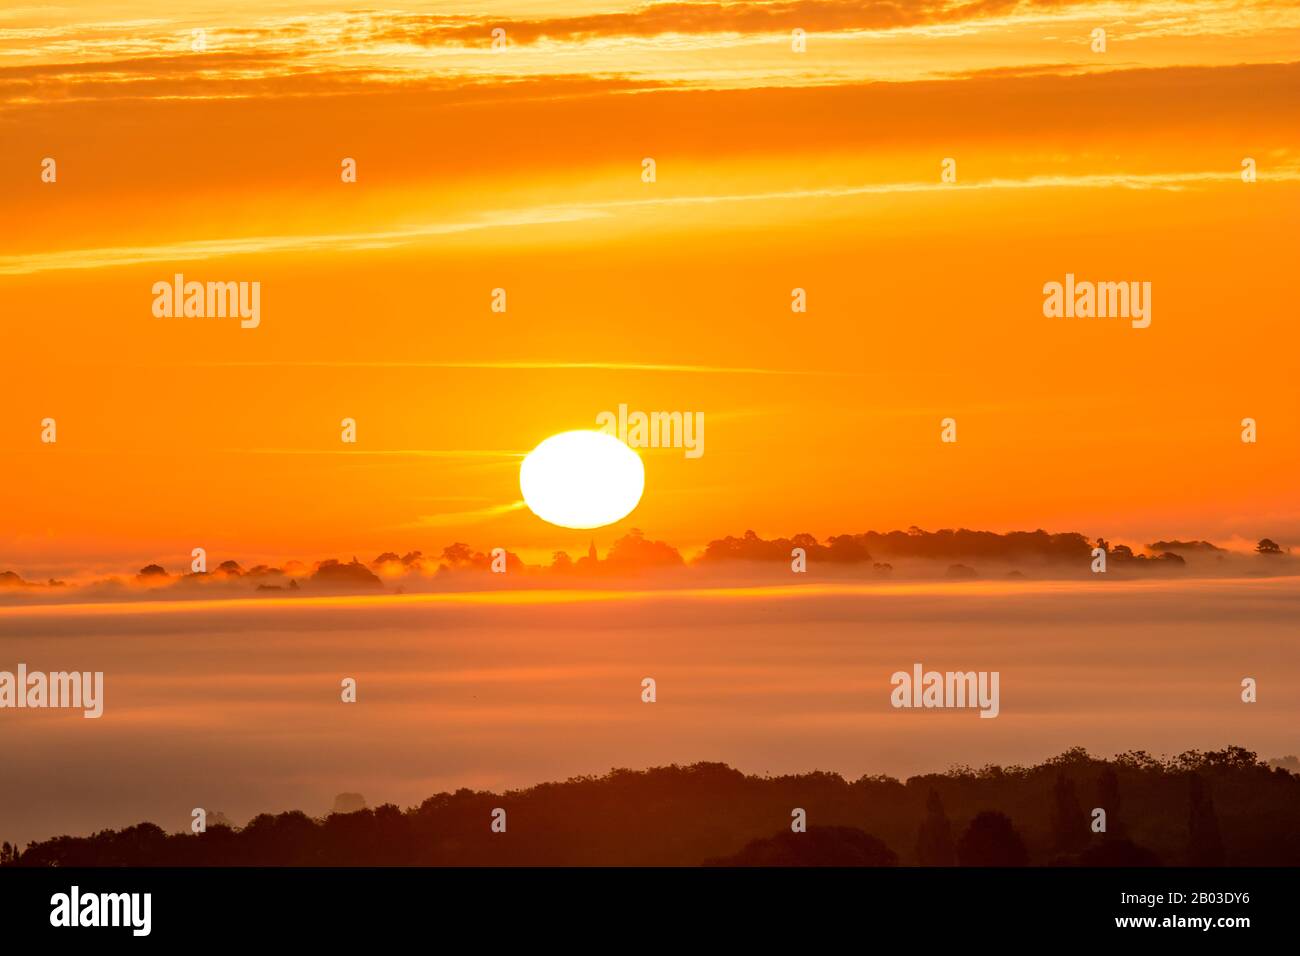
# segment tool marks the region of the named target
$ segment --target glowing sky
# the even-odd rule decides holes
[[[517,507],[519,457],[552,433],[590,426],[609,408],[705,412],[708,452],[647,451],[643,502],[601,542],[632,526],[686,548],[727,533],[835,533],[896,526],[1071,529],[1121,538],[1300,538],[1295,243],[1300,201],[1300,6],[1287,3],[662,3],[431,3],[392,3],[365,13],[352,4],[86,2],[0,10],[0,493],[0,565],[37,577],[158,560],[177,569],[194,545],[244,561],[440,547],[456,539],[533,554],[585,550],[589,535],[551,528]],[[1153,283],[1153,325],[1044,319],[1041,287],[1067,274]],[[150,287],[179,271],[194,279],[261,281],[262,325],[153,318]],[[958,419],[958,444],[938,442],[940,419]],[[342,417],[358,421],[358,445],[338,442]],[[42,418],[58,420],[58,444],[39,443]],[[1245,416],[1260,422],[1257,445],[1238,440]],[[791,288],[808,290],[808,313],[790,313]],[[358,183],[340,183],[341,158],[357,159]],[[42,158],[58,160],[58,183],[41,183]],[[958,182],[940,183],[942,158],[957,159]],[[488,309],[496,287],[509,290],[507,314]],[[1242,158],[1257,161],[1259,182],[1241,182]],[[640,181],[642,158],[657,160],[657,182]],[[807,30],[807,52],[791,51],[792,29]],[[1094,28],[1106,29],[1107,52],[1089,48]],[[206,52],[190,51],[194,29],[205,30]],[[511,45],[489,48],[497,26]]]

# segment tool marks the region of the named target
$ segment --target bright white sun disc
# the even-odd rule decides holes
[[[520,468],[520,487],[525,502],[532,512],[547,522],[566,528],[585,529],[608,525],[628,515],[638,504],[644,490],[644,466],[637,453],[613,435],[595,431],[569,431],[547,438],[525,457]]]

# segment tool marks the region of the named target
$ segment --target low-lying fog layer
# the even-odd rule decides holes
[[[444,788],[514,788],[608,769],[712,760],[757,774],[809,771],[906,775],[964,764],[1035,762],[1078,744],[1101,756],[1139,748],[1156,754],[1242,745],[1266,758],[1300,752],[1300,655],[1296,651],[1300,578],[1258,580],[877,582],[665,591],[527,592],[133,603],[0,609],[0,670],[103,672],[103,716],[85,720],[79,710],[0,708],[0,838],[20,841],[151,820],[172,831],[187,827],[193,807],[220,811],[240,826],[258,812],[297,808],[320,815],[342,791],[362,792],[368,802],[410,805]],[[898,709],[891,706],[891,675],[920,663],[926,670],[999,672],[999,716],[982,720],[976,710]],[[341,702],[341,680],[357,680],[357,703]],[[1242,702],[1242,680],[1257,681],[1258,703]],[[655,679],[657,701],[642,703],[644,678]]]

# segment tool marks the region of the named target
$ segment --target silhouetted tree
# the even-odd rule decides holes
[[[1189,811],[1188,864],[1194,866],[1222,866],[1225,862],[1225,853],[1212,798],[1200,774],[1193,773],[1189,777]]]
[[[640,529],[633,528],[626,535],[614,542],[606,559],[610,566],[624,568],[663,567],[681,566],[684,562],[677,550],[665,542],[647,540]]]
[[[1121,801],[1117,774],[1112,767],[1107,766],[1102,770],[1097,783],[1097,806],[1105,810],[1106,814],[1105,839],[1123,839],[1126,835],[1126,829],[1121,814]]]
[[[1078,799],[1074,782],[1063,773],[1058,773],[1054,787],[1054,801],[1052,818],[1053,848],[1059,852],[1070,853],[1078,853],[1087,847],[1089,835],[1088,817],[1085,813]]]
[[[869,561],[872,556],[859,535],[841,535],[828,537],[829,554],[828,556],[831,561],[843,563],[852,563]]]
[[[1007,815],[994,811],[983,811],[974,818],[956,847],[961,866],[1025,866],[1028,862],[1028,854],[1023,841]]]
[[[310,579],[311,585],[347,589],[382,589],[383,585],[381,579],[354,557],[351,563],[344,564],[335,559],[330,559],[320,563]]]
[[[366,809],[366,801],[362,794],[354,792],[346,792],[336,795],[332,812],[336,814],[349,814]]]
[[[474,564],[476,560],[481,560],[483,555],[474,551],[470,546],[462,542],[456,542],[443,549],[441,558],[453,567],[467,566]]]
[[[1262,555],[1277,555],[1282,553],[1281,547],[1275,542],[1270,539],[1264,538],[1259,541],[1256,548],[1256,552]]]
[[[937,791],[931,788],[927,798],[927,814],[919,828],[916,851],[918,862],[925,866],[953,866],[957,860],[950,824]]]

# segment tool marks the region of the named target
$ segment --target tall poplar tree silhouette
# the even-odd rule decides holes
[[[1054,801],[1052,817],[1053,846],[1056,851],[1064,853],[1079,853],[1087,847],[1089,840],[1089,822],[1078,798],[1074,782],[1063,773],[1058,773],[1054,788]]]
[[[1192,773],[1189,778],[1189,809],[1188,864],[1194,866],[1222,866],[1225,862],[1226,855],[1212,798],[1204,781],[1199,774]]]
[[[1127,834],[1121,813],[1121,801],[1117,774],[1112,767],[1108,766],[1102,770],[1097,783],[1097,806],[1106,811],[1106,827],[1105,836],[1108,840],[1125,838]]]
[[[916,852],[918,861],[922,866],[953,866],[956,862],[956,852],[950,824],[945,812],[942,802],[936,790],[930,789],[927,800],[927,813],[918,831]]]

